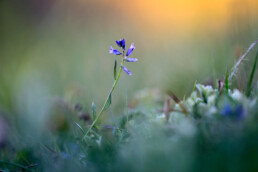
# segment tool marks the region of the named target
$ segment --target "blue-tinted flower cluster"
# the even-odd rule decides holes
[[[136,62],[139,60],[136,58],[129,58],[129,57],[133,52],[135,48],[134,43],[132,43],[126,53],[125,55],[124,52],[126,48],[125,39],[124,39],[117,41],[116,39],[116,44],[120,47],[122,48],[123,52],[123,53],[116,49],[114,49],[111,45],[110,48],[109,53],[112,54],[118,55],[122,55],[125,57],[123,57],[126,62]],[[121,66],[124,71],[129,75],[133,75],[132,74],[126,67],[122,65],[123,66]]]
[[[229,105],[225,105],[222,109],[220,113],[221,113],[222,116],[231,117],[236,118],[234,119],[240,120],[244,118],[245,114],[245,110],[243,106],[241,105],[235,106],[237,107],[233,108]]]

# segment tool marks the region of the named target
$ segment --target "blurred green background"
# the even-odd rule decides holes
[[[191,91],[195,81],[211,83],[214,75],[222,80],[227,68],[230,69],[238,58],[258,36],[258,2],[254,0],[163,0],[159,1],[149,0],[134,0],[130,1],[108,0],[3,0],[0,4],[0,99],[0,108],[5,111],[36,117],[39,124],[48,112],[52,100],[60,99],[72,104],[79,102],[85,107],[86,111],[90,112],[91,101],[95,102],[98,108],[102,105],[113,82],[113,66],[115,58],[119,60],[118,56],[108,54],[109,46],[116,46],[114,41],[125,37],[127,48],[134,41],[136,48],[132,56],[138,58],[140,62],[127,64],[126,65],[134,75],[128,77],[124,72],[113,95],[112,110],[118,113],[122,112],[128,101],[130,102],[138,91],[145,89],[159,88],[161,90],[172,90],[181,98]]]

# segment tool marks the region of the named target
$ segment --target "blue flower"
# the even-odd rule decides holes
[[[133,42],[127,51],[126,56],[126,57],[130,56],[135,48],[134,45],[134,44]]]
[[[126,61],[129,62],[136,62],[139,60],[136,58],[128,58],[128,56],[130,56],[135,48],[134,44],[133,42],[127,51],[125,58]]]
[[[127,54],[124,54],[125,46],[126,48],[125,39],[122,39],[118,41],[116,39],[116,44],[123,49],[123,53],[122,54],[119,50],[115,49],[111,46],[110,47],[109,53],[112,54],[119,55],[123,54],[123,63],[124,61],[129,62],[136,62],[139,60],[136,58],[128,58],[128,56],[130,56],[133,52],[135,48],[134,43],[132,43],[126,53]],[[129,75],[133,75],[132,74],[125,66],[121,65],[122,69]]]
[[[124,59],[128,62],[137,62],[139,60],[136,58],[126,58]]]
[[[71,155],[67,153],[64,152],[63,151],[61,155],[63,159],[70,159],[71,157]]]
[[[110,54],[121,55],[122,53],[118,50],[112,48],[112,46],[110,46],[109,54],[110,52]]]
[[[121,66],[125,72],[129,75],[133,75],[132,74],[125,66]]]
[[[230,116],[234,113],[233,110],[230,105],[225,105],[221,111],[221,115],[224,116]]]
[[[123,48],[124,51],[126,46],[125,43],[125,39],[123,39],[119,41],[116,40],[116,44],[120,47]]]
[[[234,109],[229,105],[225,105],[222,109],[220,113],[221,113],[221,115],[226,117],[230,117],[234,119],[239,120],[243,119],[245,115],[245,110],[243,106],[241,105],[236,106]]]
[[[243,106],[242,105],[238,105],[235,110],[237,120],[240,120],[244,118],[245,116],[245,112],[246,112]]]

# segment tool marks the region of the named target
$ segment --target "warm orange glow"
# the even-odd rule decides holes
[[[108,0],[110,1],[105,1],[105,6],[111,7],[112,9],[120,11],[121,14],[125,15],[130,18],[140,26],[146,31],[156,31],[162,33],[162,32],[170,30],[182,32],[190,31],[198,29],[199,30],[206,29],[214,31],[218,31],[226,27],[233,16],[231,15],[243,15],[244,11],[247,11],[253,15],[257,15],[258,7],[258,0],[158,0],[136,0],[124,1],[116,0],[112,1]]]
[[[149,0],[147,4],[146,1],[137,1],[135,6],[135,14],[139,17],[144,18],[148,23],[156,25],[160,25],[164,27],[172,27],[170,26],[178,27],[182,27],[193,26],[204,20],[215,19],[219,22],[227,17],[227,5],[229,0],[221,0],[217,1],[209,0],[211,1],[203,0],[197,0],[193,1],[188,0],[176,1],[168,1],[170,0],[161,1]]]

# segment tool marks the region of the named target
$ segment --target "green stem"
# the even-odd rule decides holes
[[[96,118],[93,122],[90,127],[87,131],[83,138],[83,140],[84,140],[86,136],[87,136],[89,132],[94,126],[98,120],[101,116],[104,111],[109,99],[109,97],[112,93],[115,87],[116,86],[121,74],[122,70],[122,65],[124,65],[124,51],[123,53],[123,58],[121,64],[120,69],[115,81],[114,82],[114,83],[109,93],[103,106],[100,112]]]

